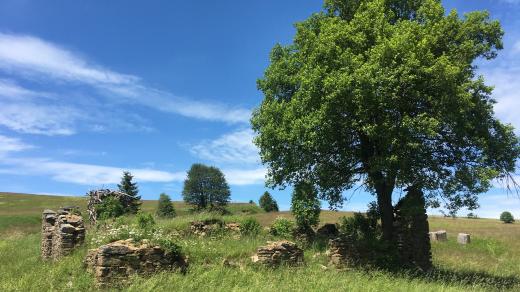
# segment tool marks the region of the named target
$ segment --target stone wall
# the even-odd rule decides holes
[[[71,253],[75,248],[83,244],[85,237],[85,229],[82,217],[78,215],[71,214],[69,209],[65,210],[61,209],[57,212],[50,210],[44,210],[42,217],[42,228],[41,251],[41,255],[43,259],[52,259],[56,260]]]
[[[352,240],[347,237],[337,237],[339,238],[329,240],[327,254],[330,260],[330,264],[331,264],[339,268],[351,266],[357,263],[359,259],[359,254]]]
[[[429,226],[426,212],[424,195],[421,190],[411,187],[407,189],[407,193],[405,197],[399,201],[395,208],[394,234],[397,244],[401,265],[412,268],[416,268],[425,271],[432,269],[431,251],[431,247],[429,235]]]
[[[279,241],[275,242],[268,242],[268,245],[259,247],[256,254],[252,258],[252,262],[263,264],[267,266],[278,266],[282,264],[292,266],[296,266],[302,264],[304,260],[304,255],[303,250],[298,247],[295,243],[288,241]]]
[[[185,272],[187,267],[187,262],[181,255],[168,252],[158,246],[152,245],[145,241],[141,243],[136,243],[131,239],[114,242],[89,251],[86,257],[85,262],[88,270],[94,273],[98,287],[106,287],[115,284],[125,284],[132,275],[148,275],[162,271],[172,270]]]

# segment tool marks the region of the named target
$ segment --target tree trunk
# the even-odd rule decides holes
[[[390,191],[387,187],[383,186],[381,188],[379,187],[376,188],[378,205],[381,216],[381,221],[383,233],[383,239],[386,241],[391,241],[393,236],[393,226],[394,220],[392,200],[392,195],[393,189],[392,187]]]

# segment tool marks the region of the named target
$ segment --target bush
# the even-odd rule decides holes
[[[291,206],[291,210],[296,220],[297,230],[307,230],[311,229],[311,226],[316,226],[319,222],[319,217],[321,209],[321,205],[319,199],[318,201],[317,192],[313,185],[309,183],[305,182],[301,182],[295,186],[292,198]]]
[[[500,220],[505,223],[513,223],[515,221],[513,216],[510,212],[506,211],[503,211],[500,216]]]
[[[161,217],[170,218],[175,217],[176,213],[173,205],[170,198],[167,194],[163,193],[162,193],[159,198],[157,212],[156,211],[157,216]]]
[[[138,213],[136,217],[136,222],[138,227],[142,230],[153,230],[156,224],[154,219],[152,215],[148,213]]]
[[[240,231],[242,235],[251,236],[257,236],[260,232],[261,230],[261,226],[256,219],[252,218],[247,218],[241,223],[240,227]]]
[[[106,197],[103,201],[95,206],[95,209],[97,214],[97,218],[104,220],[112,218],[116,218],[121,216],[126,213],[125,212],[124,208],[121,202],[116,197],[112,196],[108,197]]]
[[[266,191],[260,198],[259,201],[259,205],[264,211],[269,212],[278,212],[279,210],[277,202],[274,199],[270,194],[270,193]]]
[[[292,235],[295,228],[295,222],[283,217],[277,217],[272,224],[269,231],[273,236],[277,236],[285,238],[290,238]]]

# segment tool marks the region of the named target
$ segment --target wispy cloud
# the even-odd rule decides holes
[[[73,124],[82,116],[80,112],[73,108],[61,106],[38,105],[26,102],[18,103],[12,103],[0,102],[0,124],[12,130],[22,133],[50,135],[48,136],[59,135],[70,135],[76,133]]]
[[[78,163],[57,160],[49,158],[35,157],[28,157],[25,155],[21,157],[10,155],[16,152],[22,152],[36,147],[35,146],[25,143],[19,139],[0,135],[0,173],[15,175],[27,175],[46,176],[56,181],[84,185],[92,187],[98,187],[104,185],[115,184],[119,182],[121,175],[124,170],[129,170],[138,182],[149,182],[162,183],[183,182],[186,177],[186,171],[181,171],[173,172],[154,169],[150,167],[141,168],[129,167],[106,166],[102,165]],[[265,169],[259,168],[248,170],[232,168],[223,170],[228,183],[232,185],[243,185],[260,184],[264,182],[265,173]]]
[[[20,139],[8,137],[6,136],[0,135],[0,158],[7,154],[11,152],[18,152],[34,148],[34,146],[25,143],[20,140]]]
[[[250,170],[244,169],[224,169],[223,171],[227,181],[232,185],[246,185],[261,184],[265,183],[266,169],[261,167],[254,169]]]
[[[106,84],[119,84],[121,85],[134,83],[138,78],[134,76],[116,73],[100,66],[89,62],[75,54],[59,46],[31,36],[19,35],[0,33],[0,66],[5,70],[9,70],[35,76],[47,76],[62,80],[74,81],[80,83],[88,83],[93,85]]]
[[[190,151],[195,155],[203,159],[220,163],[229,163],[252,164],[259,163],[260,160],[258,148],[253,143],[254,134],[252,130],[248,129],[244,129],[243,130],[239,130],[224,135],[212,141],[204,141],[192,147]]]
[[[137,76],[116,72],[88,60],[80,54],[74,51],[36,37],[30,36],[0,33],[0,70],[21,78],[53,81],[70,85],[87,85],[97,90],[99,94],[116,102],[143,105],[161,111],[181,115],[186,117],[212,121],[219,121],[229,123],[248,123],[250,114],[250,109],[236,108],[213,102],[206,102],[177,96],[173,93],[148,86]]]
[[[123,171],[128,170],[132,173],[138,182],[165,182],[180,181],[184,180],[185,174],[184,172],[175,173],[145,168],[126,168],[107,166],[89,164],[73,163],[40,158],[10,158],[2,160],[1,163],[13,166],[12,168],[4,168],[4,173],[9,172],[12,174],[25,175],[42,175],[47,176],[57,181],[92,186],[91,187],[109,184],[115,184],[119,182]]]

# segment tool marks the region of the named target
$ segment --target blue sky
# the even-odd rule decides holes
[[[115,186],[123,169],[129,170],[136,176],[143,198],[156,199],[161,192],[166,192],[176,200],[181,200],[182,183],[191,163],[200,162],[218,166],[223,170],[231,186],[233,201],[257,200],[264,190],[264,170],[251,140],[253,136],[248,121],[251,110],[261,102],[262,96],[256,88],[256,82],[268,64],[268,53],[275,43],[290,43],[294,34],[293,23],[304,19],[321,9],[321,1],[284,0],[244,1],[53,1],[1,0],[0,5],[0,191],[54,194],[83,195],[90,189]],[[488,83],[496,85],[497,115],[520,130],[520,100],[516,95],[520,90],[520,0],[444,1],[448,9],[456,8],[460,13],[487,8],[493,17],[500,20],[506,32],[504,49],[496,60],[479,65]],[[498,186],[481,197],[482,208],[475,213],[482,216],[495,217],[506,208],[520,218],[520,201]],[[348,210],[364,210],[367,203],[374,199],[368,194],[356,191],[344,207]],[[289,208],[290,190],[273,192],[283,210]]]

